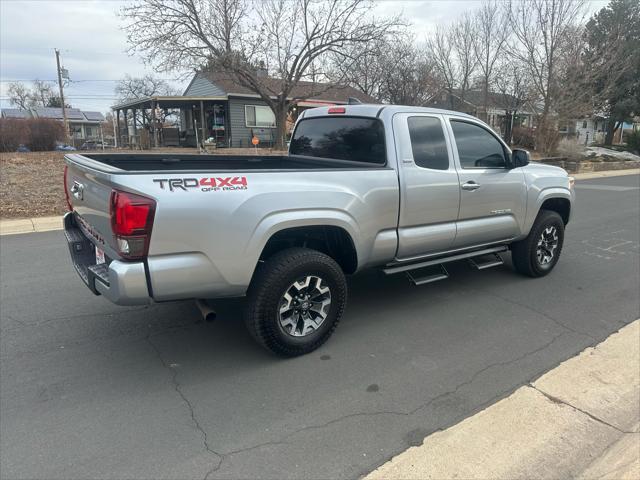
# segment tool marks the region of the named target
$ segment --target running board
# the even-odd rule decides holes
[[[415,270],[422,268],[433,266],[465,259],[503,252],[508,250],[507,246],[502,246],[498,247],[494,247],[486,249],[463,253],[446,257],[442,257],[430,260],[402,265],[396,265],[387,267],[382,270],[386,275],[388,275]]]
[[[405,272],[407,276],[412,283],[417,286],[442,280],[449,278],[449,274],[443,265],[439,265],[440,269],[440,273],[437,273],[416,278],[412,275],[410,271]]]
[[[496,253],[490,255],[493,258],[483,261],[477,261],[481,259],[468,258],[468,261],[472,266],[478,270],[482,270],[497,266],[503,265],[504,263],[503,259]]]

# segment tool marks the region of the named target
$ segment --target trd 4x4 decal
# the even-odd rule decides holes
[[[171,191],[180,190],[188,191],[189,189],[198,188],[203,192],[216,191],[239,190],[247,190],[247,178],[243,176],[241,177],[213,177],[191,178],[154,179],[153,182],[158,183],[161,189],[167,188]]]

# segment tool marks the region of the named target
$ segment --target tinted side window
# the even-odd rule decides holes
[[[462,168],[502,167],[506,166],[504,149],[502,145],[493,135],[483,128],[473,124],[459,121],[452,120],[451,123]]]
[[[438,118],[430,117],[409,117],[408,124],[414,160],[418,166],[431,169],[447,170],[449,166],[449,159],[444,135],[441,123]]]
[[[343,117],[320,117],[302,120],[297,126],[290,144],[290,154],[363,162],[382,165],[386,163],[386,158],[383,126],[379,120],[371,118]]]

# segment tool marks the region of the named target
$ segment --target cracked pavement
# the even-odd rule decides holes
[[[219,318],[212,324],[202,322],[193,301],[132,308],[115,306],[89,293],[71,267],[61,231],[2,237],[0,241],[0,478],[261,478],[358,478],[431,433],[447,427],[495,402],[640,316],[639,189],[581,189],[579,185],[639,186],[638,175],[578,182],[578,202],[559,265],[548,278],[533,280],[515,275],[507,265],[478,273],[463,263],[451,265],[451,280],[414,288],[403,278],[367,272],[350,279],[351,298],[343,321],[328,344],[308,356],[282,361],[255,346],[241,324],[238,299],[215,303]]]

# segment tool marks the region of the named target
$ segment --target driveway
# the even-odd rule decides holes
[[[534,280],[515,275],[508,264],[478,273],[462,263],[450,267],[451,279],[420,287],[412,286],[403,276],[387,277],[373,270],[350,279],[351,297],[343,322],[327,345],[305,357],[287,360],[277,359],[256,346],[243,329],[236,300],[218,303],[219,317],[214,323],[203,323],[193,302],[168,303],[142,308],[118,307],[90,294],[72,269],[61,231],[1,237],[0,402],[0,475],[4,478],[357,478],[434,431],[451,425],[503,397],[640,316],[640,272],[639,255],[640,179],[639,175],[582,181],[577,184],[578,203],[568,228],[562,259],[550,277]]]

